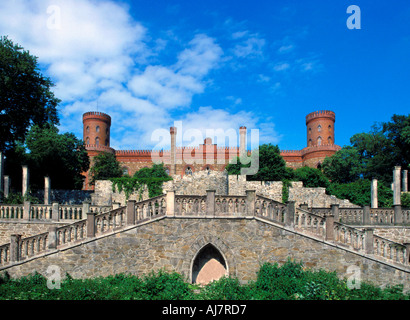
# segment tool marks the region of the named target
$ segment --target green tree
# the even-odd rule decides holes
[[[30,55],[30,53],[6,37],[0,37],[0,151],[6,151],[14,148],[17,141],[24,141],[29,128],[34,124],[43,125],[47,123],[58,124],[57,106],[60,100],[56,98],[50,89],[53,85],[50,79],[41,74],[37,65],[37,57]]]
[[[249,168],[251,165],[251,163],[259,162],[259,168],[256,174],[252,175],[247,175],[247,180],[254,181],[280,181],[291,178],[291,171],[286,168],[286,163],[283,158],[280,154],[280,150],[277,145],[267,144],[259,145],[259,149],[252,151],[252,158],[250,162],[246,164],[242,164],[239,158],[236,159],[237,164],[228,164],[226,168],[228,174],[239,175],[241,171],[241,168]]]
[[[335,196],[340,199],[347,199],[356,205],[361,206],[370,205],[371,199],[371,181],[366,179],[359,179],[353,182],[343,184],[335,183],[331,183],[327,190],[327,192]],[[392,198],[393,194],[391,189],[386,186],[382,181],[378,181],[378,203],[379,207],[392,207]]]
[[[30,184],[33,189],[42,189],[44,186],[44,176],[50,176],[53,189],[81,189],[83,185],[84,176],[81,174],[89,169],[89,158],[84,146],[83,141],[75,137],[74,133],[69,133],[59,134],[59,130],[54,126],[47,124],[42,127],[35,125],[30,129],[26,139],[26,146],[30,152],[26,154],[26,162],[29,166],[30,170]]]
[[[327,188],[329,185],[329,181],[328,179],[320,169],[308,167],[303,167],[295,170],[293,180],[298,181],[302,181],[305,188],[306,187],[322,187]]]
[[[332,182],[341,183],[347,183],[352,182],[360,178],[361,173],[363,172],[363,168],[360,155],[357,149],[351,146],[346,146],[339,150],[330,157],[326,157],[322,164],[322,169],[324,173]]]
[[[94,185],[96,180],[105,180],[111,178],[117,178],[122,176],[122,170],[119,163],[114,154],[106,152],[103,152],[94,157],[93,164],[89,172],[90,178],[90,185]]]

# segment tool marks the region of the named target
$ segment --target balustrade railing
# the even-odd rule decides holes
[[[245,215],[247,211],[246,196],[228,196],[216,195],[215,198],[215,216],[234,215],[236,216],[241,215]]]
[[[285,224],[286,220],[287,208],[285,204],[279,202],[272,199],[257,195],[255,202],[255,215],[266,218],[280,224]]]
[[[42,253],[47,251],[48,235],[50,234],[47,232],[41,234],[21,239],[19,243],[19,260],[23,260]]]
[[[377,225],[382,224],[390,225],[394,223],[394,209],[392,208],[371,208],[370,211],[370,220],[371,224]]]
[[[69,225],[60,227],[56,229],[56,243],[57,247],[60,246],[70,244],[86,239],[87,236],[86,231],[86,220],[82,220],[77,222],[76,222]]]
[[[399,243],[394,242],[378,236],[373,236],[374,238],[373,242],[374,246],[374,255],[380,258],[382,258],[392,262],[407,265],[410,263],[407,261],[408,253],[406,253],[406,246]]]
[[[354,250],[363,252],[365,249],[365,234],[362,230],[345,225],[344,224],[335,222],[334,225],[334,241],[349,247]]]
[[[119,229],[125,226],[126,216],[126,207],[121,207],[114,210],[96,215],[95,218],[95,235],[100,235],[112,231]]]
[[[335,216],[348,223],[364,222],[364,214],[369,217],[372,224],[378,223],[385,218],[389,222],[396,213],[390,209],[340,208],[334,206],[331,210],[322,208],[318,211],[312,212],[301,208],[296,209],[293,202],[284,204],[269,198],[255,194],[255,191],[248,190],[246,196],[215,195],[215,191],[209,190],[206,196],[196,196],[176,195],[172,192],[139,202],[129,201],[126,206],[111,210],[107,207],[72,205],[64,205],[58,206],[59,219],[83,219],[64,226],[51,228],[49,232],[21,239],[19,235],[12,235],[10,244],[0,245],[0,267],[4,266],[16,261],[23,260],[43,253],[50,249],[63,248],[78,243],[87,239],[105,235],[128,226],[137,225],[151,219],[165,215],[174,216],[216,216],[229,217],[253,215],[294,229],[299,232],[328,240],[362,254],[370,253],[377,257],[401,264],[410,265],[408,261],[410,246],[402,245],[374,235],[372,229],[361,230],[341,222],[335,221]],[[30,219],[52,219],[55,212],[56,206],[31,205],[30,210]],[[21,219],[25,206],[0,207],[0,213],[10,219],[15,217]],[[410,208],[400,211],[403,222],[409,221]]]
[[[175,208],[174,206],[175,215],[181,216],[192,215],[206,215],[206,196],[181,195],[176,195],[175,198]]]
[[[8,243],[0,246],[0,266],[3,266],[9,264],[10,260],[10,243]]]
[[[159,196],[142,201],[135,203],[135,221],[147,220],[157,216],[165,215],[166,211],[166,198],[164,194]]]
[[[23,219],[23,215],[24,207],[23,205],[14,205],[0,204],[0,219]]]
[[[297,209],[295,215],[295,229],[309,233],[318,236],[325,238],[326,234],[326,221],[325,217],[301,209]]]
[[[362,224],[363,222],[364,209],[362,208],[339,208],[339,221],[343,223],[350,224]]]

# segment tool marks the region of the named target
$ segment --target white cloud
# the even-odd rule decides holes
[[[242,58],[256,57],[260,57],[263,56],[263,51],[266,41],[257,34],[251,34],[253,35],[249,35],[249,37],[242,41],[234,47],[233,51],[235,56]],[[240,36],[242,37],[236,37],[242,39],[247,33]]]
[[[289,63],[288,63],[282,62],[284,63],[279,63],[274,66],[274,70],[277,71],[282,71],[288,69],[290,67]]]

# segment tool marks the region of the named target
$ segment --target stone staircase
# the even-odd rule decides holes
[[[207,190],[207,194],[203,196],[193,195],[175,195],[175,191],[169,191],[165,194],[153,198],[138,202],[131,200],[124,206],[104,212],[93,210],[85,204],[82,208],[82,213],[86,218],[58,227],[51,227],[47,232],[24,238],[17,234],[11,236],[10,242],[0,246],[0,270],[4,270],[18,264],[23,263],[104,237],[120,232],[126,231],[141,225],[165,218],[241,219],[254,219],[303,236],[320,241],[328,245],[342,249],[387,265],[396,269],[410,273],[410,265],[409,261],[410,243],[400,243],[375,235],[370,223],[363,226],[363,222],[379,221],[378,219],[391,213],[382,213],[365,208],[359,209],[355,208],[347,209],[334,205],[330,208],[310,209],[306,208],[296,208],[294,201],[284,204],[269,198],[256,194],[255,190],[247,190],[245,196],[223,195],[216,195],[214,190]],[[402,221],[409,222],[408,217],[401,212]],[[353,220],[361,220],[361,225],[351,225]]]

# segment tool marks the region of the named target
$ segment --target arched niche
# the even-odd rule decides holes
[[[225,257],[223,255],[213,244],[209,243],[201,248],[196,255],[193,261],[192,266],[192,283],[202,284],[206,284],[212,281],[217,280],[222,277],[228,275],[228,268]]]

